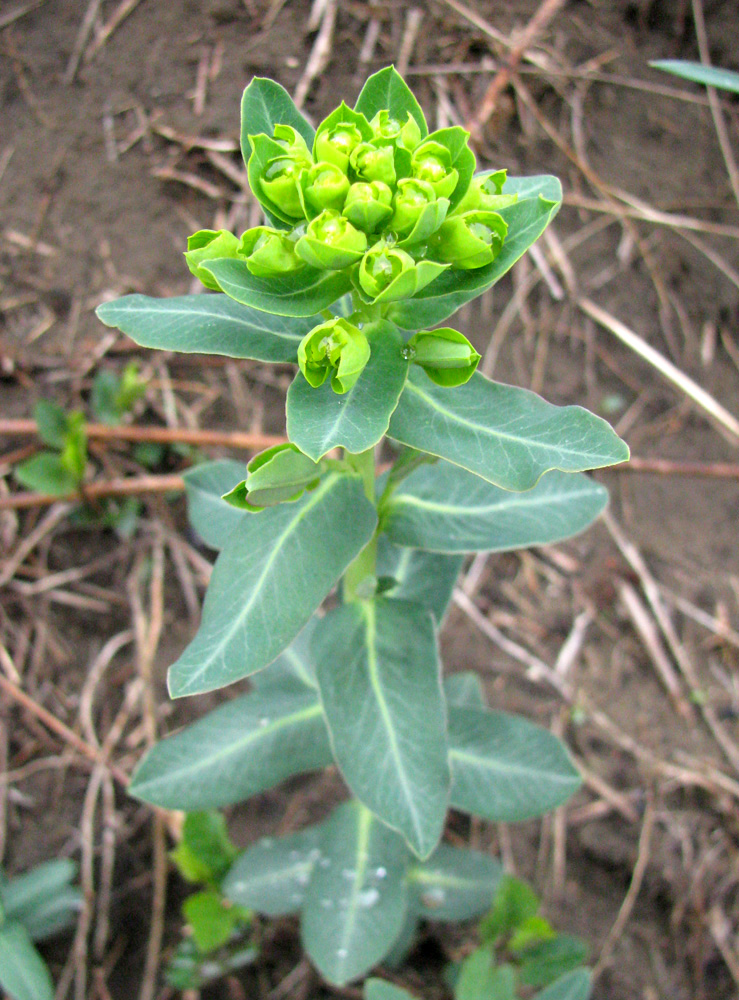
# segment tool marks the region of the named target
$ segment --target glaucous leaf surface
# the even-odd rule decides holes
[[[312,148],[315,133],[313,128],[297,108],[287,91],[279,84],[271,79],[254,77],[243,93],[241,103],[241,147],[244,160],[248,161],[251,151],[248,135],[265,134],[272,137],[275,125],[284,124],[293,127],[306,141],[308,148]]]
[[[487,855],[473,850],[455,848],[443,842],[427,861],[410,866],[407,875],[411,907],[424,919],[444,921],[460,921],[470,919],[483,913],[489,908],[502,876],[501,864]]]
[[[213,354],[276,363],[297,362],[297,348],[302,338],[320,319],[307,314],[308,319],[286,319],[284,315],[272,315],[242,304],[223,294],[198,294],[168,298],[155,298],[139,294],[131,294],[99,306],[95,313],[105,325],[119,329],[141,346],[185,353]]]
[[[578,472],[626,461],[629,453],[626,445],[605,421],[579,406],[554,406],[531,391],[494,382],[477,373],[464,386],[445,388],[434,385],[423,372],[412,368],[399,402],[390,422],[389,435],[403,444],[445,459],[506,490],[523,491],[531,489],[545,472],[557,469],[566,472]]]
[[[680,77],[703,85],[739,93],[739,72],[685,60],[658,60],[648,63],[652,67],[666,71]]]
[[[320,704],[314,691],[292,683],[279,690],[257,691],[227,702],[183,730],[160,741],[146,754],[134,773],[129,792],[137,798],[164,808],[189,811],[216,808],[240,801],[274,786],[291,775],[329,765],[332,759]]]
[[[59,859],[43,863],[28,872],[13,878],[1,887],[0,898],[5,917],[9,920],[18,920],[24,923],[37,907],[45,904],[63,890],[67,888],[76,875],[77,867],[70,859]]]
[[[311,653],[312,633],[320,620],[314,616],[301,631],[295,639],[281,655],[266,668],[251,676],[252,686],[261,690],[293,685],[297,683],[309,688],[316,689],[315,668]]]
[[[278,916],[299,911],[304,901],[305,891],[316,862],[321,857],[320,844],[321,828],[316,826],[291,835],[279,838],[264,838],[245,850],[237,859],[222,884],[222,892],[232,902],[269,916]]]
[[[189,469],[183,474],[188,505],[188,517],[192,526],[207,545],[218,550],[226,547],[233,532],[247,515],[242,511],[225,502],[222,497],[245,477],[245,464],[231,459],[222,459],[197,465]]]
[[[22,921],[25,928],[34,941],[42,941],[74,925],[78,913],[82,905],[82,898],[80,890],[73,886],[67,884],[53,895],[34,905],[33,909],[24,916]]]
[[[461,271],[453,268],[445,272],[418,293],[412,301],[398,303],[388,312],[388,318],[405,329],[416,330],[436,325],[456,312],[458,308],[479,295],[501,278],[539,237],[558,211],[562,200],[561,186],[556,177],[545,176],[518,178],[508,177],[503,188],[505,194],[518,194],[519,201],[499,212],[508,225],[508,233],[500,253],[494,261],[480,268]],[[493,171],[486,171],[475,176],[486,176]]]
[[[451,806],[492,821],[514,822],[540,815],[562,804],[580,787],[581,780],[563,744],[552,734],[520,717],[496,711],[449,706],[449,756],[452,772]]]
[[[447,675],[442,682],[448,706],[478,708],[482,709],[486,708],[487,704],[481,680],[477,674],[470,670]]]
[[[287,436],[307,455],[316,462],[333,448],[340,446],[355,454],[366,450],[376,444],[387,431],[391,415],[397,404],[404,386],[409,362],[402,356],[403,340],[398,329],[389,323],[382,321],[365,327],[371,350],[370,358],[356,383],[348,392],[341,394],[334,392],[329,378],[318,389],[311,386],[299,371],[287,393]]]
[[[410,993],[384,980],[375,978],[366,980],[364,986],[364,996],[365,1000],[415,1000],[414,996]]]
[[[535,995],[534,1000],[588,1000],[591,993],[591,977],[589,971],[585,969],[579,969],[567,974]]]
[[[393,577],[399,585],[386,594],[392,599],[400,599],[413,602],[431,611],[437,623],[441,623],[446,612],[463,560],[461,556],[450,556],[402,547],[391,542],[386,534],[382,533],[378,538],[377,561],[377,577]]]
[[[352,792],[386,824],[401,833],[416,854],[426,858],[437,844],[442,831],[449,798],[449,766],[447,758],[446,715],[440,679],[440,666],[432,617],[418,605],[399,600],[379,599],[370,602],[348,603],[329,612],[315,629],[312,649],[320,693],[334,757]]]
[[[53,985],[49,971],[34,946],[27,931],[20,923],[9,921],[0,926],[0,987],[14,1000],[52,1000],[54,993]]]
[[[408,854],[402,838],[380,822],[355,799],[338,807],[325,826],[321,841],[321,855],[310,877],[301,916],[301,936],[307,953],[322,975],[330,982],[341,985],[364,974],[386,955],[401,932],[407,914],[408,902],[404,877]]]
[[[262,278],[252,274],[245,261],[227,258],[203,261],[202,268],[212,274],[227,296],[239,303],[279,316],[300,317],[311,317],[329,306],[351,289],[351,283],[346,271],[322,271],[308,266],[296,272],[280,277]]]
[[[404,964],[416,941],[420,923],[419,919],[409,908],[404,925],[390,950],[383,959],[383,966],[390,969],[398,969]]]
[[[272,662],[294,639],[354,558],[369,541],[376,525],[376,511],[365,496],[360,478],[353,475],[331,474],[299,501],[274,507],[243,519],[216,561],[203,608],[202,622],[197,635],[169,671],[170,696],[179,697],[216,689],[256,672]]]
[[[584,475],[549,471],[530,489],[524,492],[511,492],[447,462],[421,466],[399,485],[384,509],[382,519],[383,527],[392,541],[400,545],[438,552],[504,551],[551,543],[570,537],[587,528],[606,506],[609,494],[604,487]]]
[[[428,129],[424,115],[414,95],[401,76],[393,67],[387,67],[369,77],[364,85],[355,105],[355,111],[363,113],[370,122],[378,111],[388,110],[392,117],[405,124],[409,112],[419,126],[422,138],[428,136]]]

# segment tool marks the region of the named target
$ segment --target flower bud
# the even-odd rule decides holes
[[[307,164],[311,162],[311,154],[303,137],[299,132],[291,126],[284,124],[276,124],[274,128],[274,140],[287,151],[291,158],[304,161]]]
[[[245,259],[249,272],[259,277],[274,277],[293,272],[302,268],[306,263],[295,254],[295,244],[283,231],[264,226],[259,226],[246,231],[241,238],[238,254]]]
[[[298,361],[300,369],[311,386],[316,388],[323,384],[328,375],[332,374],[331,387],[336,393],[343,394],[353,387],[370,357],[370,346],[364,333],[345,319],[338,317],[315,328],[303,338],[298,348]]]
[[[469,380],[476,369],[480,360],[480,356],[465,336],[452,328],[442,328],[431,331],[422,331],[415,334],[408,342],[403,354],[414,363],[422,367],[431,380],[439,386],[452,387],[464,384]]]
[[[500,254],[508,227],[502,217],[496,213],[483,211],[473,211],[448,217],[429,241],[429,246],[435,258],[462,269],[469,269],[481,267],[493,261]]]
[[[308,224],[305,234],[298,239],[295,249],[297,254],[311,266],[321,269],[339,270],[359,261],[367,247],[367,239],[365,233],[357,229],[338,212],[332,209],[326,209]]]
[[[362,142],[352,151],[349,161],[355,180],[369,182],[376,180],[383,182],[392,188],[396,181],[396,174],[394,162],[394,151],[392,146],[377,146],[371,143]]]
[[[467,191],[455,210],[455,214],[461,214],[471,210],[496,211],[515,203],[518,199],[518,194],[503,194],[502,189],[506,179],[506,170],[501,170],[484,177],[474,177]]]
[[[301,188],[305,203],[309,216],[328,208],[340,211],[343,207],[350,183],[345,173],[333,163],[322,161],[304,172],[301,179]]]
[[[378,145],[390,143],[412,151],[417,147],[421,140],[421,131],[413,116],[408,111],[406,124],[391,116],[390,112],[386,110],[380,110],[370,122],[374,142]]]
[[[235,258],[239,256],[240,242],[236,236],[228,231],[201,230],[188,237],[187,250],[184,255],[189,269],[207,288],[217,291],[221,290],[213,275],[199,267],[203,261],[222,258]]]
[[[392,213],[391,203],[392,199],[392,192],[388,185],[380,181],[358,182],[351,185],[347,194],[342,214],[356,227],[368,233],[372,232],[380,228],[390,217]]]
[[[409,298],[435,278],[445,269],[443,265],[429,261],[417,261],[407,252],[396,247],[391,247],[383,243],[377,243],[362,259],[357,278],[361,290],[374,302],[391,302]]]
[[[344,173],[348,170],[350,154],[363,140],[362,134],[357,124],[347,121],[339,121],[323,129],[319,125],[314,144],[314,155],[317,160],[334,164]]]
[[[389,226],[401,236],[410,233],[426,207],[437,200],[436,192],[430,183],[412,178],[405,178],[398,181],[394,202],[394,212]]]
[[[286,215],[291,218],[298,219],[305,217],[300,195],[300,182],[301,176],[306,167],[306,161],[291,155],[270,158],[260,179],[260,187],[265,196]]]
[[[255,456],[247,465],[247,479],[221,498],[233,506],[250,511],[256,511],[285,502],[297,501],[306,490],[311,490],[318,484],[323,466],[304,455],[292,442],[275,446]]]
[[[458,172],[452,165],[452,157],[448,148],[440,143],[432,140],[427,140],[417,147],[411,158],[411,170],[414,177],[430,184],[433,188],[437,197],[444,197],[449,198],[455,189],[459,178]]]

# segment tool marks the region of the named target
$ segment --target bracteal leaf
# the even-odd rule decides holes
[[[379,599],[369,602],[346,604],[329,612],[316,628],[312,647],[320,693],[335,759],[352,792],[386,824],[401,833],[418,856],[427,857],[437,844],[443,828],[449,793],[445,708],[440,679],[440,667],[432,617],[419,606],[401,600]]]
[[[423,919],[443,921],[462,921],[478,916],[489,909],[503,873],[500,863],[487,855],[470,849],[461,849],[442,843],[427,861],[410,866],[407,875],[411,908]]]
[[[398,303],[389,310],[388,317],[404,329],[417,330],[435,325],[446,319],[465,303],[475,298],[498,281],[539,237],[560,208],[562,200],[561,184],[551,175],[525,178],[508,177],[502,191],[506,194],[518,194],[518,201],[499,212],[508,225],[508,233],[500,253],[493,262],[480,268],[462,271],[452,268],[437,277],[433,283],[420,291],[411,301]],[[485,176],[494,171],[485,171],[475,176]]]
[[[554,735],[520,717],[496,711],[449,706],[449,758],[452,771],[451,806],[492,821],[514,822],[540,815],[564,803],[580,786],[581,780],[563,744]]]
[[[291,126],[306,140],[308,148],[312,148],[315,132],[311,125],[298,110],[289,94],[281,85],[270,79],[254,77],[243,93],[241,103],[241,146],[244,162],[248,161],[251,151],[248,135],[265,134],[272,138],[275,124],[285,124]]]
[[[245,261],[227,258],[204,261],[201,267],[212,274],[227,296],[239,303],[278,316],[311,317],[330,306],[351,289],[351,281],[346,271],[325,271],[306,266],[300,270],[281,277],[258,277],[252,274]],[[313,322],[308,328],[312,328],[320,319]]]
[[[332,759],[320,704],[315,692],[294,684],[278,690],[257,691],[228,702],[181,731],[160,741],[144,757],[135,770],[129,790],[137,798],[165,808],[189,811],[217,808],[243,800],[276,785],[291,775],[327,766]]]
[[[428,135],[428,127],[422,110],[415,97],[401,76],[391,65],[370,76],[365,83],[355,105],[354,110],[365,115],[368,121],[372,120],[378,111],[388,110],[394,118],[404,123],[409,112],[420,127],[422,139]]]
[[[315,865],[322,856],[320,846],[322,827],[316,826],[281,838],[264,838],[245,850],[234,863],[221,886],[223,894],[232,902],[269,916],[279,916],[299,911],[304,901],[306,888]]]
[[[331,983],[341,985],[366,973],[388,953],[402,930],[408,909],[407,892],[404,879],[408,853],[403,840],[354,799],[339,807],[325,826],[321,844],[321,857],[314,868],[307,888],[301,916],[301,936],[307,953],[322,975]]]
[[[54,993],[53,984],[48,970],[41,957],[35,948],[26,929],[19,923],[8,921],[0,927],[0,987],[14,1000],[52,1000]]]
[[[220,688],[267,666],[291,643],[354,558],[369,541],[376,526],[376,511],[366,498],[360,478],[352,475],[330,474],[317,487],[295,503],[276,506],[242,520],[216,561],[203,608],[202,622],[197,635],[169,671],[169,685],[172,698]]]
[[[445,459],[506,490],[523,491],[531,489],[545,472],[556,469],[566,472],[578,472],[619,463],[628,459],[629,449],[605,421],[579,406],[553,406],[531,391],[494,382],[476,372],[464,386],[445,388],[434,385],[423,372],[411,370],[398,405],[390,421],[389,435],[403,444]]]
[[[276,363],[297,362],[297,348],[302,338],[321,318],[305,314],[311,318],[286,320],[283,315],[272,315],[240,303],[226,295],[206,293],[169,298],[155,298],[138,294],[128,295],[114,301],[104,303],[97,308],[96,314],[104,324],[119,329],[141,346],[185,353],[213,354]]]
[[[583,475],[553,471],[546,473],[530,490],[515,493],[497,486],[448,462],[418,467],[393,493],[383,511],[382,526],[395,544],[439,552],[504,551],[551,543],[573,536],[588,527],[607,505],[608,493],[603,486]]]
[[[354,387],[342,395],[334,392],[329,378],[318,389],[311,386],[299,371],[287,393],[287,436],[307,455],[316,462],[333,448],[339,446],[354,454],[364,451],[376,444],[387,431],[391,415],[397,404],[404,386],[409,362],[402,356],[403,340],[396,326],[383,321],[365,327],[371,350],[370,358]]]
[[[391,577],[397,581],[397,586],[387,593],[390,598],[414,602],[431,611],[437,623],[441,623],[445,615],[463,560],[461,556],[443,555],[400,546],[393,543],[385,533],[381,533],[378,538],[377,561],[377,577]]]
[[[247,515],[242,511],[225,502],[222,497],[245,477],[245,464],[231,459],[223,459],[196,465],[183,474],[188,504],[188,517],[193,527],[207,545],[219,550],[225,547],[235,529]]]

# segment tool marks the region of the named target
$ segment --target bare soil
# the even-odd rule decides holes
[[[681,463],[737,462],[737,441],[577,306],[586,297],[626,324],[735,413],[739,410],[739,255],[736,238],[715,227],[739,227],[739,215],[704,92],[647,67],[654,58],[698,58],[691,4],[682,0],[570,0],[539,37],[502,95],[478,145],[479,161],[517,174],[558,173],[566,203],[538,260],[527,257],[489,294],[463,310],[458,321],[482,351],[495,349],[494,377],[533,388],[555,402],[580,402],[613,421],[638,457],[673,460],[669,475],[620,470],[598,474],[612,491],[611,514],[626,540],[620,547],[604,523],[565,546],[489,558],[468,568],[467,591],[481,613],[519,647],[560,671],[572,694],[565,700],[543,675],[487,638],[457,605],[442,636],[446,669],[480,671],[492,703],[561,731],[591,778],[556,817],[503,829],[451,816],[448,836],[498,854],[536,885],[556,926],[586,938],[598,971],[597,1000],[729,1000],[739,989],[739,785],[734,747],[739,743],[739,484],[736,477],[688,476]],[[150,387],[135,416],[138,423],[283,432],[282,400],[290,369],[146,353],[101,327],[92,311],[100,301],[134,290],[159,295],[183,294],[192,286],[181,256],[187,234],[203,226],[247,228],[255,207],[238,183],[239,155],[208,143],[237,139],[239,94],[254,74],[273,76],[294,93],[316,41],[307,0],[143,0],[65,83],[87,2],[46,0],[0,31],[0,420],[27,417],[41,396],[85,409],[93,371],[138,358]],[[188,530],[182,497],[145,496],[138,530],[130,539],[79,528],[55,510],[0,511],[0,668],[42,706],[90,742],[103,742],[118,718],[111,760],[130,773],[153,724],[163,733],[217,704],[216,695],[172,704],[165,697],[165,670],[194,632],[206,551]],[[59,853],[88,861],[96,942],[77,934],[77,962],[91,974],[76,996],[129,998],[141,981],[152,913],[151,816],[29,712],[0,697],[0,761],[11,775],[0,787],[0,856],[11,873]],[[506,54],[483,25],[507,35],[529,22],[536,0],[416,3],[422,17],[407,76],[433,122],[469,121]],[[409,22],[406,4],[339,2],[327,64],[308,89],[305,112],[317,121],[342,98],[352,102],[366,73],[399,58]],[[284,832],[322,815],[344,792],[331,772],[256,798],[230,815],[232,834],[244,846],[265,832]],[[215,996],[274,997],[301,954],[294,921],[266,924],[262,959]],[[441,967],[474,941],[474,929],[430,926],[397,980],[426,997],[444,997]],[[739,13],[734,0],[703,0],[712,62],[738,69]],[[98,444],[91,455],[98,478],[143,473],[129,448]],[[675,630],[672,649],[657,623],[642,573],[626,560],[630,543],[642,557]],[[172,876],[164,937],[164,957],[179,937],[182,885]],[[29,442],[7,436],[0,457],[0,499],[18,489],[8,465]],[[656,671],[648,631],[679,679],[680,698],[670,698]],[[321,987],[307,968],[287,996],[356,995]],[[739,150],[739,101],[724,97],[721,110],[735,151]],[[64,937],[45,950],[57,979],[72,955]],[[189,459],[169,450],[156,472],[179,471]],[[623,600],[629,587],[645,610],[642,630]],[[104,0],[86,48],[119,5]],[[368,62],[359,58],[374,21],[379,34]],[[105,643],[131,629],[107,667]],[[649,209],[694,220],[678,227]],[[47,586],[45,580],[74,567],[89,567]],[[146,686],[153,655],[151,698],[135,699]],[[161,609],[162,634],[145,634]],[[0,22],[23,3],[1,5]],[[111,898],[101,899],[111,868]]]

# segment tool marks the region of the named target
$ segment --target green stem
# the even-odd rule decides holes
[[[343,602],[355,601],[366,596],[359,587],[366,580],[374,580],[376,573],[377,539],[377,532],[349,566],[346,571],[343,580]],[[374,447],[358,454],[345,453],[346,462],[361,476],[364,487],[365,494],[371,503],[375,505],[375,468]]]

